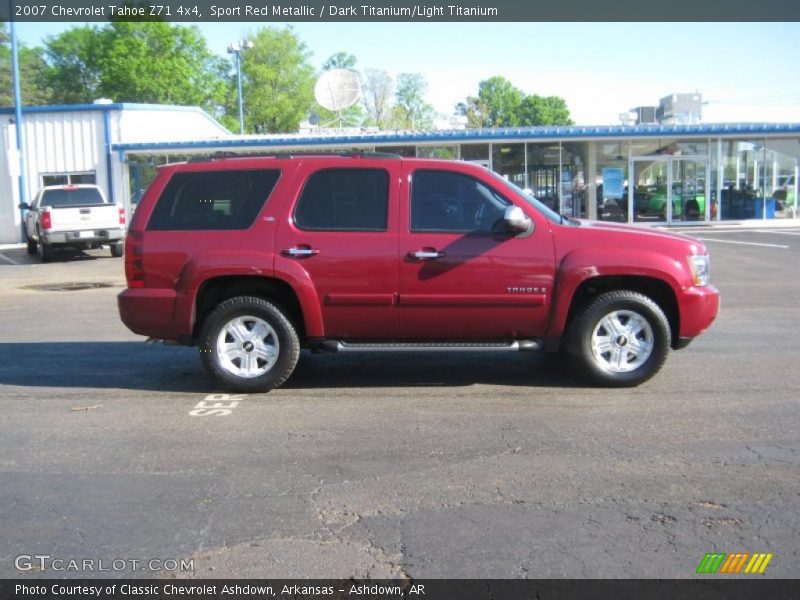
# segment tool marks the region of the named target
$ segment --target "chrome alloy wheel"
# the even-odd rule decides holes
[[[280,345],[276,332],[265,320],[252,316],[241,316],[233,319],[223,326],[217,338],[216,351],[219,358],[220,366],[234,376],[250,379],[261,376],[268,372],[276,363],[279,355]]]
[[[636,312],[628,310],[618,310],[610,313],[599,320],[592,333],[591,340],[591,348],[594,361],[600,369],[613,373],[625,373],[633,371],[642,366],[652,354],[654,346],[654,335],[652,327],[646,318]]]

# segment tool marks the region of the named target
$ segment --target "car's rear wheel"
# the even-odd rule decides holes
[[[666,359],[670,346],[670,329],[668,320],[663,311],[652,299],[640,293],[631,291],[614,291],[597,296],[580,310],[569,327],[567,337],[567,349],[577,362],[580,369],[595,383],[612,386],[635,386],[649,379],[658,372]]]
[[[124,252],[124,243],[115,243],[110,245],[111,256],[118,258],[123,256]]]
[[[46,263],[51,261],[53,251],[51,246],[47,244],[40,240],[37,245],[37,249],[36,250],[41,262]]]
[[[208,316],[202,328],[199,344],[203,365],[212,377],[227,389],[243,392],[256,392],[265,391],[278,387],[286,381],[293,371],[299,358],[300,343],[294,326],[278,307],[259,297],[241,296],[224,301]]]
[[[27,243],[27,253],[31,255],[33,255],[37,253],[37,244],[35,240],[30,238],[28,238]]]

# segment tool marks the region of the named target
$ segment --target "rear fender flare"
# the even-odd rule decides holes
[[[186,315],[187,320],[180,324],[181,332],[188,335],[192,332],[195,323],[197,295],[204,283],[214,278],[235,276],[267,278],[281,280],[292,288],[298,299],[303,316],[306,334],[310,337],[323,337],[324,333],[321,310],[316,289],[307,273],[297,264],[266,253],[235,251],[215,251],[196,256],[187,263],[176,282],[176,288],[179,292],[176,300],[175,317]]]

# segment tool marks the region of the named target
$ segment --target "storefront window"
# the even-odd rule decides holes
[[[562,209],[559,192],[559,175],[560,159],[558,143],[527,144],[527,161],[528,169],[527,186],[532,192],[533,196],[555,211],[560,213]]]
[[[586,218],[588,214],[585,198],[585,177],[583,168],[585,151],[583,148],[586,144],[564,143],[561,147],[561,162],[560,193],[561,213],[567,215]]]
[[[376,152],[382,152],[396,154],[400,156],[407,157],[416,157],[416,150],[414,146],[407,146],[382,146],[376,147]]]
[[[797,218],[797,193],[798,167],[800,163],[800,139],[779,139],[777,140],[768,140],[766,144],[766,158],[765,162],[766,178],[766,190],[769,197],[767,201],[769,210],[769,200],[774,201],[774,218]]]
[[[630,142],[631,155],[635,157],[638,156],[671,156],[675,157],[688,156],[706,156],[708,151],[708,144],[706,140],[679,140],[672,138],[648,138],[646,139],[635,139]]]
[[[417,146],[416,153],[417,157],[424,158],[429,158],[446,159],[451,160],[457,158],[457,146]]]
[[[473,162],[478,162],[487,166],[489,165],[490,155],[489,148],[489,144],[463,144],[460,148],[460,156],[461,160]]]
[[[598,220],[605,220],[623,222],[628,221],[629,145],[628,141],[599,141],[594,143],[594,152],[589,161],[588,178],[587,184],[593,186],[596,205],[596,212]]]
[[[512,144],[494,144],[492,147],[492,169],[521,188],[529,187],[531,185],[526,181],[525,174],[525,144],[519,143]]]
[[[769,217],[770,213],[774,216],[774,200],[769,207],[766,196],[764,163],[765,159],[764,140],[721,140],[721,160],[722,184],[720,196],[721,220],[737,220],[758,218]]]

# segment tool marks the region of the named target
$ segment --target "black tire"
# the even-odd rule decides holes
[[[42,263],[47,263],[51,261],[53,253],[52,247],[49,245],[40,240],[37,245],[37,253]]]
[[[124,243],[114,243],[110,245],[110,252],[112,257],[118,258],[123,256],[124,252]]]
[[[566,349],[576,363],[580,371],[593,383],[607,386],[628,387],[639,385],[654,376],[661,368],[670,349],[671,337],[669,322],[663,311],[652,299],[638,292],[622,290],[604,293],[592,299],[578,310],[568,327],[566,338]],[[631,327],[642,325],[640,333],[632,335],[628,329],[618,333],[606,331],[602,321],[607,317],[614,314],[618,317],[616,322]],[[606,353],[594,350],[592,341],[597,329],[598,340],[608,336],[612,348]],[[614,356],[624,355],[626,364],[617,368],[612,364]],[[644,350],[640,353],[636,351],[636,347],[652,346],[648,353]],[[647,323],[649,330],[640,322],[639,317]],[[631,369],[616,372],[614,368]],[[629,342],[631,337],[637,338],[635,343]]]
[[[37,245],[36,241],[30,238],[28,238],[27,243],[27,252],[29,255],[33,255],[37,253]]]
[[[278,387],[286,381],[293,371],[299,358],[300,344],[295,327],[279,308],[262,298],[251,296],[241,296],[226,300],[217,306],[207,318],[202,328],[199,340],[200,355],[203,365],[209,374],[225,389],[238,392],[264,392]],[[246,327],[248,317],[253,319],[254,332],[256,319],[265,322],[273,331],[263,339],[272,340],[272,348],[277,337],[277,358],[272,366],[262,374],[252,377],[238,375],[231,371],[245,367],[239,358],[239,365],[225,360],[220,354],[217,348],[217,343],[225,328],[238,318],[243,318]],[[265,367],[269,363],[265,360],[263,365],[257,362],[257,370]],[[232,344],[237,342],[233,337],[226,334],[225,339],[230,339]],[[257,352],[251,342],[249,352]],[[259,359],[254,355],[245,360]]]

